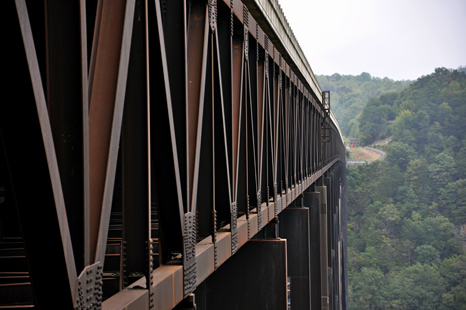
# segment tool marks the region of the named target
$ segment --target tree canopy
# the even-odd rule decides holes
[[[331,91],[331,108],[340,126],[342,132],[344,136],[358,137],[358,134],[360,114],[370,98],[375,98],[388,92],[392,93],[402,90],[413,81],[395,81],[386,77],[382,79],[381,78],[373,77],[367,72],[364,72],[357,76],[349,75],[341,75],[337,73],[330,76],[320,75],[316,76],[322,89]]]
[[[359,117],[359,136],[362,143],[368,144],[387,136],[393,136],[387,147],[385,160],[347,169],[348,236],[350,292],[350,309],[466,309],[466,261],[465,246],[459,236],[455,234],[455,225],[466,225],[466,74],[462,71],[439,68],[431,74],[420,78],[404,88],[397,91],[380,92],[378,96],[369,98]],[[361,81],[368,78],[364,75],[359,77]]]

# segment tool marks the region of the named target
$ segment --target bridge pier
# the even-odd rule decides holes
[[[197,310],[220,309],[281,309],[287,309],[287,241],[283,239],[253,239],[248,242],[233,256],[221,266],[196,289],[195,296]]]
[[[320,198],[320,216],[319,214],[320,222],[319,226],[320,228],[319,236],[320,242],[320,251],[321,283],[320,287],[321,289],[321,310],[329,310],[329,293],[328,260],[329,255],[328,254],[329,247],[328,246],[328,234],[327,199],[328,198],[326,186],[317,186],[316,190],[319,194]]]
[[[309,223],[310,221],[310,266],[311,288],[311,309],[321,309],[321,289],[320,291],[321,283],[321,259],[320,255],[321,251],[320,228],[320,192],[305,191],[304,194],[304,205],[309,208],[310,212]]]
[[[290,280],[290,299],[292,309],[310,309],[311,301],[310,284],[310,254],[310,225],[309,208],[305,207],[290,206],[283,211],[279,216],[280,224],[280,237],[287,240],[287,258],[288,276]],[[300,199],[298,199],[298,204]]]

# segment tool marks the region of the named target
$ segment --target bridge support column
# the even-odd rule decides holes
[[[321,310],[329,310],[329,298],[328,263],[328,246],[327,223],[327,186],[318,186],[316,189],[320,196],[320,257],[321,265],[320,263],[321,271]]]
[[[335,207],[334,173],[328,172],[324,178],[324,184],[327,188],[327,242],[328,250],[327,248],[328,262],[328,289],[329,305],[329,309],[334,309],[335,303],[335,298],[334,279],[336,275],[335,264],[335,221]]]
[[[309,310],[311,301],[310,294],[310,252],[309,209],[305,207],[288,207],[279,215],[280,225],[280,232],[279,234],[281,238],[287,239],[288,276],[290,280],[291,309],[304,309]]]
[[[253,239],[242,246],[240,250],[223,264],[196,289],[195,295],[197,310],[220,309],[281,309],[287,309],[287,241],[283,239]]]
[[[310,212],[309,216],[310,234],[310,268],[311,290],[311,309],[321,309],[321,251],[320,228],[320,192],[304,192],[304,206],[309,208]]]

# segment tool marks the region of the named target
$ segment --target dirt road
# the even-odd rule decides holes
[[[347,163],[350,164],[365,163],[369,163],[376,160],[383,160],[385,156],[385,152],[382,151],[374,148],[366,147],[361,147],[350,149],[352,148],[347,147],[351,154],[350,159]]]

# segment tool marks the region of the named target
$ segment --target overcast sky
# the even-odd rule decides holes
[[[293,0],[279,0],[285,15],[315,74],[330,75],[334,73],[357,75],[363,72],[368,72],[374,77],[386,77],[396,80],[415,80],[421,76],[431,74],[436,67],[456,68],[466,65],[466,0]]]

